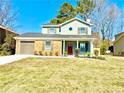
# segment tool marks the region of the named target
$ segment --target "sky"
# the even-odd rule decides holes
[[[19,26],[16,30],[16,32],[20,34],[28,32],[41,32],[41,26],[44,24],[49,23],[49,21],[57,15],[57,10],[60,8],[61,4],[65,2],[66,1],[70,3],[75,6],[76,4],[75,0],[11,0],[13,10],[17,10],[18,12],[17,21],[17,25]],[[115,3],[120,9],[124,9],[124,0],[108,0],[112,3]]]

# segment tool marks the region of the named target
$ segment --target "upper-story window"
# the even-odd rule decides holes
[[[69,31],[72,31],[72,27],[71,28],[70,26]]]
[[[55,28],[50,28],[49,31],[50,34],[54,34],[55,32]]]
[[[79,30],[79,34],[85,34],[83,35],[87,34],[87,28],[85,27],[80,27]]]

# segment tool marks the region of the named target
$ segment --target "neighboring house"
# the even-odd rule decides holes
[[[115,36],[115,40],[113,45],[114,47],[114,55],[120,56],[124,56],[124,32],[122,32],[116,35]]]
[[[42,26],[42,30],[41,33],[25,33],[19,36],[15,37],[16,41],[16,54],[34,54],[35,51],[40,51],[44,52],[45,51],[53,51],[55,56],[56,51],[59,55],[64,55],[66,52],[69,55],[75,55],[75,49],[77,49],[78,47],[80,55],[82,55],[87,52],[91,52],[89,53],[93,54],[93,44],[94,38],[91,31],[91,25],[90,20],[85,21],[81,21],[83,20],[76,17],[75,17],[61,24],[53,25],[47,24]]]
[[[0,44],[3,44],[4,42],[5,36],[6,38],[7,33],[16,35],[17,34],[13,31],[1,25],[0,26]]]
[[[0,45],[2,45],[3,44],[5,39],[8,34],[13,34],[11,35],[15,36],[18,34],[16,32],[12,31],[12,30],[7,28],[4,26],[0,25]],[[13,52],[12,50],[13,54],[15,50],[15,40],[13,38],[12,42],[13,50],[12,48]]]

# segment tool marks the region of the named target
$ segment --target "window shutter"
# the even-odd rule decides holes
[[[49,33],[50,28],[47,28],[47,33]]]
[[[86,47],[86,52],[88,52],[88,42],[85,43]]]
[[[57,33],[57,29],[55,27],[54,29],[55,33],[54,31],[55,35]]]
[[[85,29],[85,33],[88,34],[88,28],[86,27]]]
[[[80,34],[80,28],[78,28],[78,34]]]

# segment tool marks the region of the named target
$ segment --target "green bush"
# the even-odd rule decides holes
[[[68,56],[66,55],[68,54],[66,50],[64,53],[64,56]]]
[[[45,56],[48,56],[48,52],[46,50],[45,52]]]
[[[42,57],[43,53],[42,51],[41,51],[39,51],[39,55],[41,55]]]
[[[55,53],[56,56],[59,56],[59,52],[57,50]]]
[[[0,52],[1,50],[0,55],[11,55],[13,51],[13,47],[15,46],[14,43],[14,39],[13,38],[15,35],[14,34],[6,33],[7,34],[5,40],[4,38],[4,42],[1,46],[0,44]]]
[[[0,55],[2,56],[6,55],[10,55],[12,53],[8,51],[0,51]]]
[[[106,54],[107,46],[106,45],[102,45],[100,48],[100,52],[103,56],[104,55]]]
[[[98,50],[94,50],[95,57],[96,56],[100,55],[99,54],[99,51]]]
[[[34,55],[39,55],[39,52],[38,51],[34,51]]]
[[[105,60],[105,57],[99,56],[94,56],[96,57],[91,57],[95,59]]]
[[[84,53],[86,54],[82,54],[86,57],[90,57],[91,55],[91,53],[89,52]]]
[[[50,51],[50,56],[52,56],[53,55],[53,51]]]

